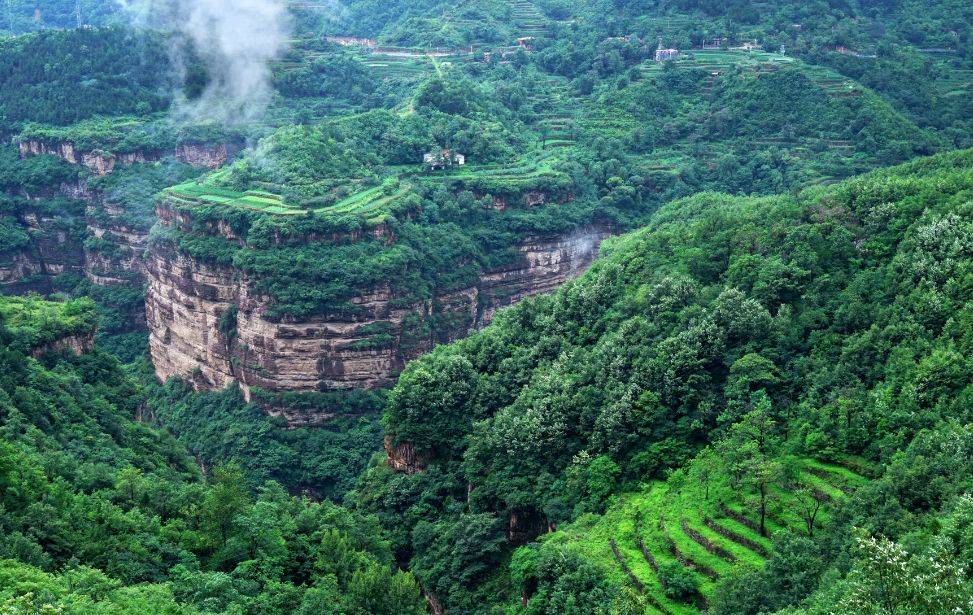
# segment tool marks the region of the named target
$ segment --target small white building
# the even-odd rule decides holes
[[[453,166],[461,166],[465,165],[465,156],[449,149],[444,149],[427,153],[423,157],[423,163],[429,166],[431,170],[441,169]]]
[[[658,48],[655,53],[655,62],[662,62],[674,59],[678,57],[680,53],[678,49],[668,49]]]

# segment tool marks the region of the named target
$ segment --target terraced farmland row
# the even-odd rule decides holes
[[[547,19],[535,4],[527,0],[511,0],[510,2],[514,27],[518,37],[538,37],[543,36],[547,33],[548,23]]]
[[[791,57],[755,50],[751,51],[741,50],[688,50],[681,53],[673,62],[680,66],[705,70],[715,73],[722,73],[738,67],[758,73],[772,72],[793,64],[797,61]],[[664,68],[665,63],[649,60],[639,66],[638,71],[642,77],[659,72]]]
[[[411,184],[405,183],[391,191],[383,186],[363,187],[333,204],[320,207],[307,207],[287,202],[282,196],[268,191],[260,190],[250,190],[242,192],[215,186],[207,182],[190,181],[166,190],[166,197],[175,204],[192,205],[212,205],[230,207],[270,214],[288,216],[305,214],[310,212],[338,216],[360,216],[370,223],[378,224],[388,216],[394,203],[408,195],[412,188]]]
[[[781,530],[808,534],[810,510],[817,506],[813,529],[826,524],[832,504],[864,483],[863,477],[845,468],[808,460],[803,463],[797,483],[775,488],[770,501],[774,502],[766,521],[767,535],[761,535],[755,505],[735,499],[723,503],[705,502],[701,488],[677,489],[666,483],[653,483],[646,491],[624,495],[593,525],[583,519],[563,531],[549,535],[548,541],[577,549],[606,566],[619,581],[627,585],[643,599],[646,613],[668,615],[690,615],[703,611],[718,582],[741,566],[761,567],[772,551],[772,534]],[[692,575],[698,589],[694,595],[676,597],[666,583],[673,569]]]
[[[568,81],[564,78],[551,76],[546,78],[542,85],[531,92],[529,101],[537,113],[536,128],[545,151],[553,151],[574,145],[577,139],[578,124],[577,120],[582,99],[574,94]]]
[[[398,187],[393,190],[383,186],[363,186],[359,180],[349,180],[336,185],[336,190],[351,191],[348,195],[334,203],[322,206],[290,203],[277,193],[279,188],[270,184],[259,190],[237,191],[217,186],[218,173],[201,181],[194,180],[168,189],[165,196],[173,202],[186,205],[211,205],[237,208],[277,215],[297,215],[311,213],[339,216],[359,216],[371,223],[380,223],[390,214],[394,204],[411,193],[413,186],[419,183],[440,183],[445,180],[456,180],[471,189],[489,191],[512,192],[529,190],[542,181],[546,185],[563,180],[563,175],[554,170],[553,165],[557,158],[553,150],[530,153],[520,159],[501,164],[485,165],[468,165],[429,173],[421,166],[408,166],[389,168],[399,179]]]
[[[965,97],[973,95],[973,69],[950,67],[948,77],[941,82],[943,96],[950,97]]]

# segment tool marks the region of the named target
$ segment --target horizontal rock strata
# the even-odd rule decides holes
[[[49,142],[38,140],[26,140],[18,143],[21,158],[40,155],[53,155],[73,165],[82,164],[96,175],[103,176],[112,173],[118,166],[129,166],[134,164],[156,162],[168,156],[174,156],[179,162],[202,168],[217,169],[241,148],[233,145],[190,142],[179,143],[174,150],[142,150],[119,153],[114,153],[101,150],[81,151],[71,141]]]
[[[251,386],[274,391],[304,392],[391,386],[408,361],[430,350],[436,343],[457,339],[490,322],[498,309],[527,297],[548,292],[588,269],[608,231],[598,228],[589,228],[552,238],[529,238],[519,246],[520,257],[501,269],[485,273],[474,287],[437,295],[433,299],[404,307],[389,287],[368,289],[350,301],[359,308],[350,315],[325,315],[298,321],[275,321],[266,317],[270,299],[253,294],[254,281],[235,268],[198,262],[164,242],[151,245],[147,259],[148,285],[146,304],[151,353],[158,378],[163,381],[175,376],[186,378],[199,389],[221,389],[236,381],[247,395]],[[160,218],[177,227],[186,222],[170,212],[160,211]],[[433,335],[424,326],[434,317],[440,325]],[[210,229],[216,234],[233,239],[229,229]],[[284,417],[293,425],[299,419]],[[374,331],[388,332],[376,338]]]

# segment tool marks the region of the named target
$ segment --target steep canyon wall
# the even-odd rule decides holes
[[[562,236],[529,238],[519,245],[519,258],[508,266],[484,273],[473,287],[440,294],[428,300],[406,306],[389,286],[366,289],[350,300],[358,309],[352,314],[330,314],[298,321],[276,321],[265,317],[270,299],[253,293],[254,281],[237,268],[198,262],[165,243],[151,245],[147,262],[149,284],[146,298],[151,354],[159,380],[181,375],[200,389],[221,389],[236,381],[247,395],[251,386],[274,391],[322,391],[391,386],[408,361],[430,350],[435,344],[457,339],[490,322],[497,310],[529,296],[549,292],[588,268],[608,230],[590,226]],[[315,422],[323,417],[284,416],[292,424]],[[160,218],[179,225],[171,213],[161,212]]]

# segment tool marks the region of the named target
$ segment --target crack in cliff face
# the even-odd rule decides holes
[[[198,262],[163,243],[151,245],[147,264],[149,283],[146,299],[146,311],[151,333],[150,348],[158,379],[163,381],[178,375],[191,381],[197,389],[215,390],[238,382],[247,397],[251,386],[269,390],[302,392],[377,388],[391,386],[408,361],[428,352],[436,343],[458,339],[491,322],[497,310],[527,297],[550,292],[588,268],[608,230],[591,226],[560,237],[526,239],[520,246],[521,259],[501,269],[485,272],[474,287],[443,294],[407,307],[397,307],[396,295],[387,287],[366,290],[350,301],[359,307],[354,316],[321,316],[297,322],[276,322],[265,317],[271,299],[252,294],[252,281],[240,270]],[[370,348],[365,330],[377,328],[390,332],[392,341]],[[233,332],[221,331],[220,320],[228,310],[237,309]],[[446,329],[430,333],[422,328],[433,318],[451,323]],[[315,421],[315,417],[285,416],[290,424]],[[171,215],[159,215],[170,224],[181,223]]]

